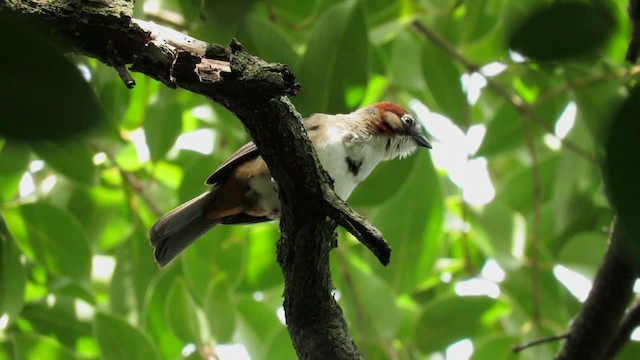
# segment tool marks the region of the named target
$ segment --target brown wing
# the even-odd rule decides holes
[[[225,180],[234,169],[239,165],[251,159],[258,157],[259,155],[256,145],[251,141],[240,148],[228,159],[220,165],[206,181],[205,184],[210,185],[218,184]],[[304,125],[309,135],[311,136],[313,132],[317,131],[321,128],[324,121],[325,114],[315,114],[304,121]]]
[[[239,165],[249,160],[259,156],[256,145],[251,141],[240,148],[229,158],[220,165],[206,181],[205,184],[209,185],[218,184],[225,180],[234,169]]]

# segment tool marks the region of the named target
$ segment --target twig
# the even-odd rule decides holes
[[[370,250],[371,250],[381,263],[386,266],[390,260],[391,249],[383,238],[381,233],[362,216],[354,211],[331,190],[327,188],[324,193],[325,209],[327,215],[352,234]]]
[[[122,81],[123,81],[126,87],[130,89],[134,88],[136,84],[135,81],[127,70],[125,66],[123,65],[117,65],[119,66],[114,66],[114,67]]]
[[[599,83],[618,79],[622,79],[640,74],[640,66],[633,66],[629,68],[617,69],[615,71],[607,73],[600,73],[591,75],[586,77],[565,82],[542,93],[535,99],[535,105],[539,105],[557,97],[559,95],[567,91]]]
[[[522,115],[529,118],[533,122],[540,127],[547,133],[551,135],[559,141],[563,147],[588,161],[594,165],[599,165],[594,156],[566,138],[560,138],[556,136],[553,130],[549,125],[533,112],[531,107],[524,102],[519,96],[513,94],[491,77],[486,77],[487,86],[498,95],[510,103]],[[465,58],[454,48],[432,30],[416,20],[413,23],[413,27],[420,33],[439,47],[452,58],[462,65],[466,71],[470,73],[478,71],[480,67]]]
[[[532,317],[534,325],[539,325],[540,319],[540,294],[539,290],[540,286],[539,261],[541,222],[542,192],[542,183],[537,153],[533,140],[530,123],[525,118],[520,116],[524,133],[526,146],[532,160],[532,172],[534,200],[534,212],[531,257],[531,267],[532,273],[531,280],[532,302]]]
[[[568,337],[568,333],[563,333],[565,334],[555,335],[538,339],[518,345],[512,347],[512,352],[517,353],[525,349],[535,346],[564,339]]]
[[[94,142],[89,141],[88,145],[96,151],[104,153],[109,160],[118,171],[123,180],[136,194],[142,198],[152,212],[157,216],[163,215],[164,213],[147,193],[145,187],[135,175],[125,170],[118,166],[115,156],[108,150],[99,145]]]
[[[610,346],[604,359],[613,359],[615,356],[629,340],[632,333],[640,324],[640,299],[636,299],[634,303],[627,311],[623,318]]]
[[[465,67],[466,70],[471,73],[479,71],[480,67],[472,63],[465,58],[454,48],[447,42],[429,28],[424,25],[419,21],[413,21],[413,27],[420,33],[432,42],[446,53],[452,58]]]
[[[540,228],[541,224],[542,188],[538,159],[537,154],[533,140],[529,120],[541,125],[549,134],[555,134],[543,121],[534,116],[530,107],[518,96],[509,92],[508,90],[491,78],[487,78],[487,83],[490,88],[500,96],[509,102],[519,111],[525,137],[525,141],[527,149],[532,159],[533,190],[535,201],[534,212],[533,243],[531,260],[532,274],[533,320],[535,324],[538,324],[540,317],[538,260]],[[465,67],[468,72],[475,72],[479,71],[479,66],[474,64],[465,58],[453,47],[433,31],[418,21],[413,21],[414,28],[446,53],[453,59]],[[590,159],[591,157],[583,150],[577,146],[572,144],[569,148],[573,149],[577,153]],[[566,140],[560,139],[565,146],[568,142]],[[595,162],[595,158],[591,161]]]

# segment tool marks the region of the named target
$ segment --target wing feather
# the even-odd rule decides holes
[[[218,184],[224,181],[235,168],[246,161],[253,159],[259,156],[259,154],[256,146],[253,142],[249,142],[240,148],[229,158],[220,165],[209,177],[205,182],[205,184],[210,185]]]

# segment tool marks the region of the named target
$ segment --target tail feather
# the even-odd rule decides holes
[[[171,211],[158,220],[151,228],[149,233],[151,245],[155,248],[154,253],[154,257],[157,263],[161,266],[165,266],[210,228],[219,222],[206,218],[205,213],[206,208],[215,194],[215,191],[209,191],[185,203]]]

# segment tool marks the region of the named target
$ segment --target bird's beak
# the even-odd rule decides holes
[[[423,147],[431,149],[433,147],[432,146],[427,139],[422,133],[412,133],[411,136],[416,143],[419,147]]]

